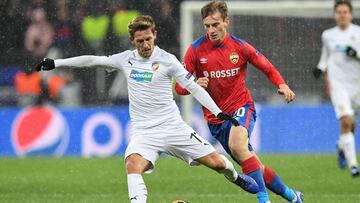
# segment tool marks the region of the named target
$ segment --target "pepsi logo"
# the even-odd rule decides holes
[[[28,155],[36,155],[51,154],[57,156],[61,156],[65,153],[69,140],[69,128],[65,118],[57,109],[49,106],[37,106],[24,109],[18,114],[15,119],[12,126],[11,138],[12,144],[17,155],[22,157]]]

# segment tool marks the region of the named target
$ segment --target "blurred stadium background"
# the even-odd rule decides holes
[[[33,72],[34,65],[44,57],[61,58],[87,54],[109,55],[133,48],[128,41],[126,26],[129,20],[140,14],[149,14],[155,18],[159,34],[157,43],[160,47],[173,53],[181,59],[188,45],[203,33],[199,12],[201,7],[207,1],[153,0],[3,0],[0,4],[0,85],[0,202],[127,202],[126,179],[122,156],[129,140],[129,118],[126,82],[121,72],[99,68],[91,69],[65,69],[42,73]],[[231,21],[230,32],[252,44],[268,57],[279,70],[298,96],[293,104],[285,104],[272,85],[261,72],[249,66],[247,83],[257,104],[258,119],[252,141],[256,149],[264,157],[264,161],[278,170],[291,185],[304,191],[308,202],[360,202],[359,181],[351,179],[348,173],[338,170],[336,164],[335,148],[339,127],[329,100],[324,80],[314,80],[311,71],[317,64],[320,55],[322,31],[334,25],[332,1],[294,1],[281,0],[277,1],[228,1]],[[160,161],[154,174],[145,178],[149,185],[150,202],[169,202],[174,199],[184,198],[194,202],[255,202],[254,197],[239,191],[234,187],[204,168],[190,169],[178,160],[166,159]],[[208,139],[222,152],[221,148],[210,136],[198,105],[189,96],[180,97],[175,94],[175,98],[182,109],[186,120],[202,135]],[[354,23],[360,23],[360,1],[354,1]],[[273,197],[274,202],[282,202],[279,198]],[[360,150],[360,138],[356,146]],[[66,158],[57,159],[52,156]]]

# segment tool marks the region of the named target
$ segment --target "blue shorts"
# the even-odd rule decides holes
[[[247,103],[247,104],[240,108],[235,112],[231,115],[238,121],[238,124],[244,127],[248,130],[248,134],[249,140],[255,124],[256,118],[256,113],[255,108],[253,103]],[[229,148],[229,140],[230,130],[232,126],[232,125],[231,121],[226,121],[220,124],[208,124],[211,133],[213,137],[217,139],[221,144],[227,153],[236,161],[236,160],[231,153],[231,152]],[[249,142],[248,147],[249,151],[253,151],[253,149],[250,143]]]

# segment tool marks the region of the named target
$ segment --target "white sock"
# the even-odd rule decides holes
[[[220,156],[224,161],[226,166],[227,167],[223,170],[217,172],[224,174],[226,178],[233,182],[237,179],[238,175],[238,174],[234,168],[234,167],[231,161],[228,160],[225,156],[220,154]]]
[[[142,175],[138,174],[128,174],[127,177],[128,186],[129,198],[131,203],[146,203],[147,197],[147,189],[143,179]]]
[[[348,167],[356,166],[358,165],[356,156],[355,141],[354,136],[352,132],[348,132],[350,133],[343,134],[340,136],[339,143],[339,147],[343,150],[346,160],[348,164]]]

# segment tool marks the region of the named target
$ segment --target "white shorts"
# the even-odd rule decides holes
[[[339,120],[342,116],[348,115],[353,117],[357,115],[357,112],[360,108],[360,94],[348,88],[345,88],[343,85],[335,83],[335,82],[330,84],[330,95],[332,103],[333,104],[336,115],[336,116]]]
[[[183,125],[182,130],[178,130],[174,131],[168,128],[163,130],[159,130],[159,128],[146,130],[142,129],[132,129],[131,132],[132,136],[127,148],[125,152],[125,158],[132,154],[140,154],[144,158],[152,163],[151,168],[144,173],[150,173],[154,170],[155,163],[161,153],[165,153],[172,156],[179,158],[183,160],[192,166],[199,164],[195,160],[202,157],[206,156],[215,151],[214,147],[210,144],[202,137],[195,132],[192,128],[187,125]]]

